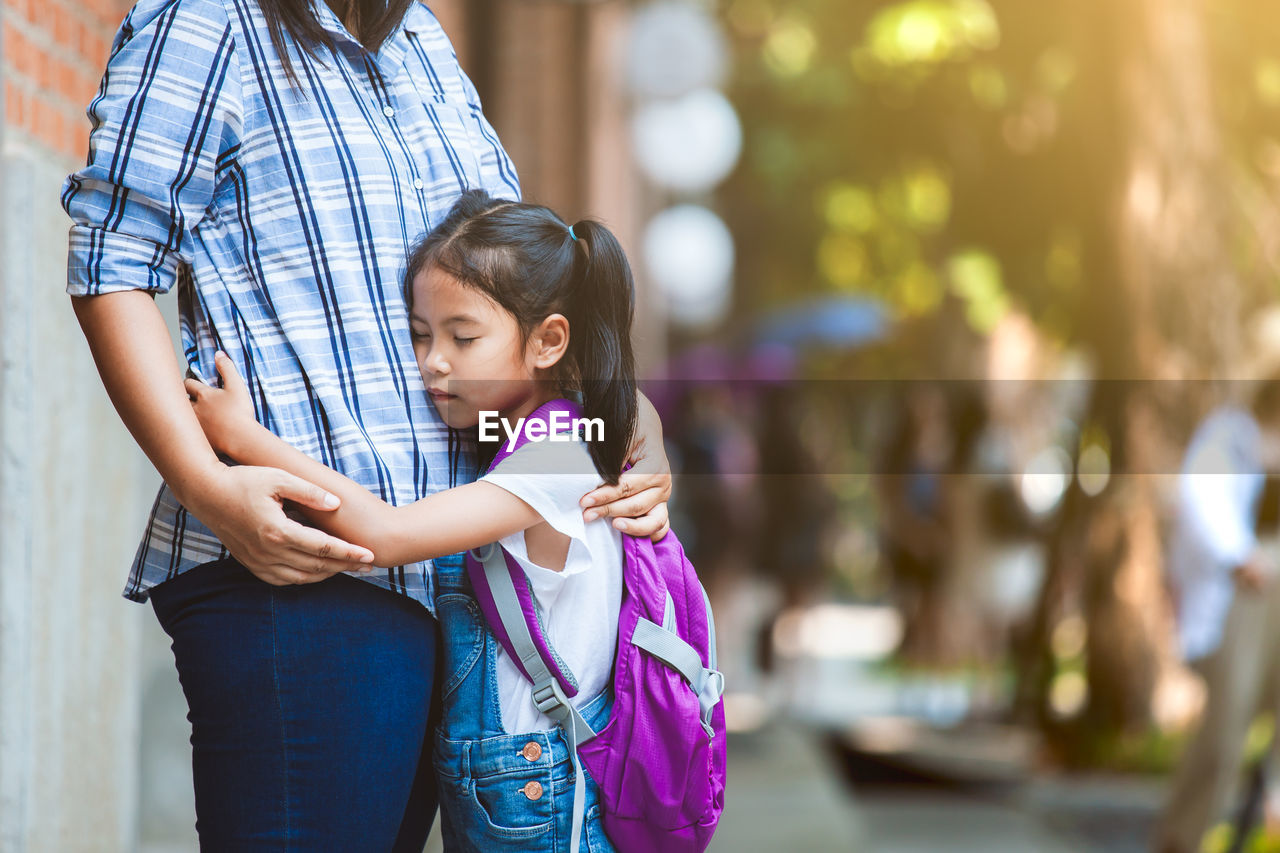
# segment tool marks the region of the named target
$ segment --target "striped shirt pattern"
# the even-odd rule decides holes
[[[519,198],[518,178],[435,16],[418,2],[376,55],[364,51],[322,0],[313,3],[318,20],[335,37],[336,49],[318,48],[318,60],[287,43],[300,85],[291,88],[256,0],[141,0],[119,28],[98,94],[87,109],[93,125],[87,165],[66,179],[61,202],[71,218],[67,293],[86,296],[135,289],[161,293],[176,287],[186,363],[202,378],[216,378],[212,355],[226,350],[249,385],[259,421],[295,447],[348,476],[395,506],[450,485],[448,433],[426,397],[411,345],[401,283],[408,247],[446,213],[463,189],[483,187],[496,197]],[[123,593],[144,602],[150,588],[190,568],[228,555],[218,539],[161,486]],[[432,607],[431,565],[428,561],[360,576]],[[457,478],[473,479],[475,462],[464,457]]]

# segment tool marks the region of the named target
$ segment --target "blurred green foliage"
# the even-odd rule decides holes
[[[1218,824],[1207,834],[1202,846],[1203,853],[1226,853],[1231,847],[1236,828],[1226,820]],[[1244,853],[1280,853],[1280,837],[1264,828],[1257,828],[1248,836],[1243,846]]]
[[[739,243],[739,312],[750,315],[813,293],[858,293],[882,298],[903,318],[928,315],[946,302],[958,303],[974,332],[988,332],[1012,305],[1024,309],[1053,340],[1073,343],[1089,323],[1092,308],[1087,284],[1115,274],[1109,260],[1126,146],[1117,118],[1140,93],[1125,92],[1118,68],[1127,44],[1124,0],[1111,3],[1052,0],[722,0],[718,5],[736,53],[730,94],[744,119],[745,161],[723,190],[724,208]],[[1228,0],[1205,5],[1212,88],[1225,142],[1244,172],[1274,191],[1280,174],[1280,18],[1265,4]],[[1240,265],[1247,268],[1259,253],[1246,235],[1240,241]]]

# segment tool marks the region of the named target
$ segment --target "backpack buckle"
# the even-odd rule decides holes
[[[539,712],[551,716],[557,708],[565,706],[567,703],[562,691],[556,681],[553,679],[540,685],[534,685],[532,695],[533,701]]]

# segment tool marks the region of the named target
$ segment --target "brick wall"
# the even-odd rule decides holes
[[[56,154],[78,159],[86,154],[89,124],[83,111],[96,92],[114,32],[132,4],[131,0],[4,0],[2,46],[6,133],[21,134]]]

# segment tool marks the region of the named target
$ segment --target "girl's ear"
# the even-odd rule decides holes
[[[569,324],[564,314],[554,313],[545,318],[533,331],[530,337],[531,354],[536,368],[547,369],[557,364],[565,355],[569,342]]]

